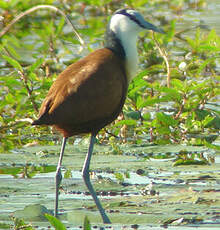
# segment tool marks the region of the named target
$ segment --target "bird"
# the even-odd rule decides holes
[[[84,182],[92,197],[95,203],[104,223],[111,223],[111,222],[100,202],[90,180],[89,170],[94,144],[96,140],[96,136],[101,129],[115,120],[121,112],[126,98],[129,84],[136,73],[138,65],[137,38],[140,32],[145,30],[149,30],[161,33],[165,33],[162,29],[146,21],[141,13],[134,9],[125,8],[115,11],[111,17],[106,29],[104,47],[96,50],[69,66],[59,74],[49,90],[47,95],[43,101],[39,111],[38,119],[34,120],[32,125],[47,125],[55,127],[63,136],[61,149],[55,176],[55,202],[54,215],[58,217],[58,211],[59,189],[62,179],[61,169],[65,146],[68,138],[75,135],[87,134],[91,134],[88,150],[82,169],[82,175]]]

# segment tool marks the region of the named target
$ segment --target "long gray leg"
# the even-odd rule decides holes
[[[55,205],[54,216],[57,217],[58,213],[58,206],[59,192],[59,188],[62,180],[61,167],[64,151],[67,139],[67,137],[64,137],[62,143],[59,159],[57,166],[56,174],[55,179],[56,192],[55,193],[56,197],[55,195]]]
[[[111,223],[110,220],[106,214],[105,211],[102,206],[91,183],[90,180],[89,170],[90,162],[93,150],[94,142],[95,142],[95,138],[96,134],[92,134],[91,137],[89,148],[88,152],[85,159],[82,171],[83,174],[83,178],[86,185],[89,191],[92,196],[95,203],[102,217],[104,223]]]

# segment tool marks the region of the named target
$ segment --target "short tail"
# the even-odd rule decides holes
[[[52,120],[50,116],[47,115],[49,114],[43,114],[43,115],[38,118],[38,119],[33,121],[31,124],[32,125],[53,125],[54,123],[53,124]]]
[[[41,125],[42,124],[39,120],[35,120],[30,124],[33,125]]]

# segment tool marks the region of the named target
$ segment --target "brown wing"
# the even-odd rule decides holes
[[[105,48],[95,51],[86,57],[71,65],[60,74],[51,87],[40,109],[39,118],[34,124],[43,124],[54,125],[66,135],[64,136],[70,136],[79,133],[91,132],[94,130],[98,130],[114,120],[120,112],[124,103],[127,87],[127,83],[125,73],[124,64],[113,52]]]

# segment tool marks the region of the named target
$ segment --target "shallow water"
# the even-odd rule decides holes
[[[109,146],[100,146],[96,145],[94,154],[91,165],[93,183],[104,207],[113,223],[112,229],[135,229],[135,225],[140,229],[164,229],[164,223],[169,222],[168,229],[185,229],[189,230],[197,228],[202,229],[220,229],[220,155],[215,156],[215,163],[209,165],[183,166],[173,167],[173,160],[176,154],[182,149],[198,152],[211,152],[211,150],[201,147],[176,145],[170,146],[138,146],[122,145],[123,156],[109,154],[111,151]],[[48,224],[44,216],[44,212],[52,213],[54,205],[54,178],[58,156],[60,146],[34,146],[18,150],[14,150],[12,154],[0,154],[0,223],[7,223],[12,224],[11,216],[25,219],[27,223],[31,222],[37,229],[47,228]],[[101,220],[92,200],[83,183],[80,172],[88,145],[79,145],[74,146],[68,145],[65,154],[62,171],[63,175],[70,170],[71,178],[64,178],[60,192],[60,220],[71,229],[79,229],[83,222],[84,216],[88,216],[93,226],[100,226]],[[209,1],[207,11],[188,11],[182,15],[182,21],[177,24],[177,30],[199,25],[201,20],[209,29],[215,28],[219,35],[220,5],[219,1]],[[163,159],[145,158],[149,153],[158,154],[172,153],[171,157]],[[121,174],[123,182],[116,178],[116,172]],[[24,59],[30,60],[30,53]],[[137,172],[143,170],[141,175]]]
[[[157,230],[169,219],[174,229],[178,229],[181,225],[189,227],[194,226],[205,228],[211,227],[215,229],[220,228],[220,164],[216,163],[209,165],[183,166],[173,167],[173,158],[163,159],[151,158],[147,160],[138,156],[130,155],[108,155],[109,146],[96,145],[91,165],[92,181],[98,194],[110,218],[114,224],[114,229],[121,229],[126,226],[126,229],[132,229],[132,225],[138,225],[140,230],[150,226]],[[59,150],[59,146],[35,146],[21,149],[18,153],[0,155],[0,222],[11,223],[10,215],[20,218],[24,218],[26,222],[30,222],[40,228],[49,225],[42,213],[47,212],[52,213],[54,205],[54,186],[55,166],[58,158],[56,154]],[[60,194],[60,220],[72,229],[78,229],[82,224],[86,214],[94,226],[100,225],[101,220],[92,200],[83,183],[80,171],[84,160],[86,143],[73,146],[68,145],[64,158],[62,174],[71,169],[70,178],[63,179]],[[182,146],[152,146],[138,147],[122,145],[124,154],[129,148],[132,153],[135,149],[146,153],[151,152],[159,153],[169,151],[171,154],[182,148],[190,151],[205,152],[204,147]],[[49,154],[41,158],[35,154],[46,148]],[[117,179],[115,173],[121,173],[123,181]],[[17,175],[12,169],[16,168]]]
[[[220,29],[219,25],[220,17],[219,11],[220,13],[220,1],[218,0],[211,0],[213,1],[208,1],[206,8],[207,9],[200,11],[202,10],[197,11],[193,10],[190,9],[186,11],[181,19],[183,19],[181,23],[180,21],[177,25],[177,28],[181,29],[185,29],[191,27],[199,25],[199,24],[204,25],[203,29],[207,28],[207,31],[213,29],[213,27],[220,36]]]

